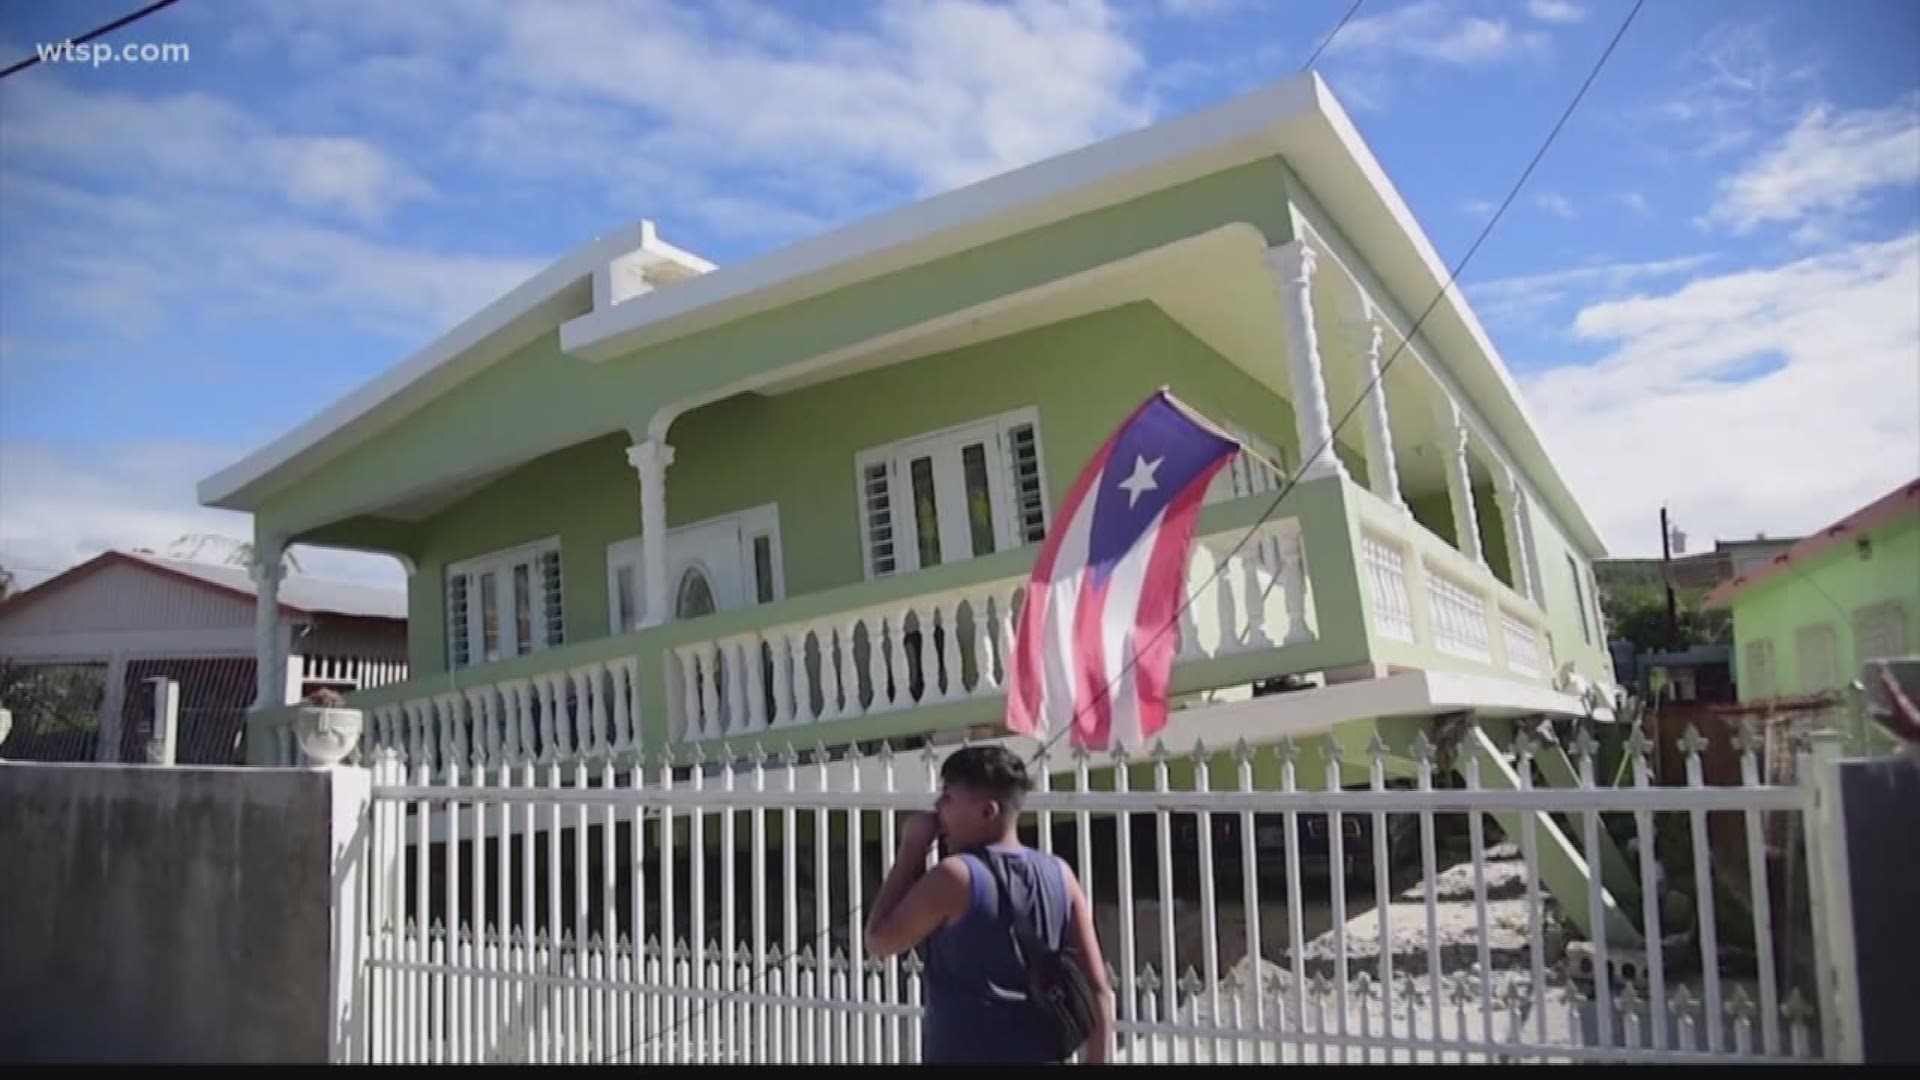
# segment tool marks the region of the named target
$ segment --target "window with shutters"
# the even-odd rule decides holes
[[[867,578],[875,578],[1002,551],[1044,540],[1048,523],[1043,458],[1036,410],[1025,409],[861,452],[855,457],[861,537]]]
[[[1857,609],[1852,617],[1855,657],[1854,666],[1856,670],[1872,660],[1905,656],[1908,652],[1906,607],[1898,600],[1887,600]]]
[[[1220,471],[1210,485],[1203,502],[1209,504],[1276,492],[1284,481],[1268,466],[1244,453],[1237,453]],[[1281,451],[1237,424],[1225,422],[1220,425],[1241,442],[1247,450],[1284,470],[1287,466]]]
[[[525,654],[564,643],[563,583],[558,540],[554,538],[452,564],[447,570],[448,663],[451,670]]]
[[[1795,635],[1795,656],[1800,682],[1799,690],[1803,693],[1815,693],[1836,688],[1839,684],[1834,627],[1829,622],[1799,627]]]

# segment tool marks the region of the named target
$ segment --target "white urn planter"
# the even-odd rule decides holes
[[[332,767],[343,761],[354,748],[362,732],[364,717],[360,709],[303,705],[296,709],[293,722],[295,740],[308,762],[319,767]]]

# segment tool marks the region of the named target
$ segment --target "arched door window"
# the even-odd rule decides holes
[[[688,620],[712,614],[717,610],[713,589],[705,572],[700,567],[689,567],[684,574],[676,591],[675,620]]]

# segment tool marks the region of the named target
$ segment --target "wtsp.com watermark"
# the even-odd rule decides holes
[[[41,63],[87,65],[94,67],[123,63],[184,63],[190,61],[190,46],[184,42],[131,42],[117,45],[104,42],[75,43],[70,41],[35,45]]]

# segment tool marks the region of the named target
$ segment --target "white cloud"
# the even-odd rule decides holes
[[[1649,217],[1652,212],[1652,206],[1650,201],[1644,193],[1637,190],[1628,190],[1614,193],[1612,198],[1637,217]]]
[[[337,63],[321,105],[407,124],[477,166],[547,180],[559,177],[654,202],[666,227],[679,212],[704,215],[712,197],[742,198],[736,184],[720,191],[717,175],[741,170],[778,176],[794,188],[785,210],[829,219],[898,193],[923,194],[982,178],[1148,121],[1144,58],[1119,17],[1103,0],[1018,0],[1006,5],[967,0],[884,0],[873,12],[826,26],[795,19],[778,6],[745,2],[706,5],[570,0],[539,4],[474,2],[455,20],[392,15],[357,1],[275,12],[255,36],[302,43],[315,57]],[[768,207],[757,215],[775,227],[791,225]],[[421,110],[422,99],[459,104],[437,111]],[[410,62],[426,51],[441,63]]]
[[[239,539],[251,537],[251,522],[245,514],[198,507],[193,493],[196,480],[238,459],[240,447],[178,442],[114,442],[76,449],[37,443],[0,442],[0,561],[25,588],[107,549],[143,547],[164,553],[175,540],[191,534],[212,533]],[[314,576],[403,588],[405,577],[398,563],[389,557],[298,546],[294,551],[303,571]]]
[[[1709,158],[1750,144],[1766,131],[1790,118],[1818,78],[1820,69],[1812,63],[1793,64],[1780,58],[1770,41],[1768,22],[1722,24],[1710,30],[1676,62],[1685,82],[1653,107],[1652,116],[1681,130],[1687,154]]]
[[[1539,20],[1554,23],[1572,23],[1582,21],[1586,15],[1585,10],[1568,0],[1528,0],[1527,9],[1530,15]]]
[[[1661,260],[1593,265],[1497,279],[1465,286],[1476,312],[1491,325],[1511,325],[1545,314],[1553,308],[1581,296],[1615,295],[1640,283],[1675,277],[1700,268],[1711,257],[1698,254]]]
[[[1682,525],[1699,537],[1810,532],[1912,478],[1920,453],[1920,261],[1920,233],[1893,240],[1857,244],[1780,265],[1698,278],[1669,293],[1598,302],[1583,309],[1572,323],[1577,336],[1610,345],[1611,352],[1594,365],[1553,369],[1523,380],[1524,390],[1549,442],[1604,533],[1623,552],[1648,553],[1658,536],[1650,523],[1661,501],[1669,502]]]
[[[1825,104],[1810,108],[1790,131],[1718,185],[1716,200],[1706,220],[1744,234],[1765,223],[1792,223],[1807,219],[1844,215],[1858,208],[1869,196],[1885,188],[1920,183],[1920,93],[1912,93],[1883,108],[1837,110]]]
[[[1378,56],[1396,54],[1457,66],[1477,66],[1525,52],[1542,50],[1548,41],[1543,33],[1518,30],[1504,19],[1462,15],[1439,0],[1419,0],[1415,3],[1383,13],[1357,18],[1348,23],[1327,47],[1327,54],[1372,54]]]
[[[0,294],[28,309],[73,313],[133,337],[145,336],[173,310],[315,320],[372,331],[413,343],[458,321],[537,271],[543,260],[524,256],[483,254],[372,240],[338,228],[238,210],[214,199],[101,196],[71,186],[0,172],[0,239],[14,258],[0,272]],[[58,232],[32,227],[43,219],[62,222]]]
[[[1457,205],[1461,213],[1470,217],[1481,219],[1490,218],[1498,208],[1497,204],[1489,200],[1476,198],[1463,201]]]
[[[72,168],[96,176],[193,183],[209,188],[260,192],[301,208],[337,211],[361,219],[377,219],[400,202],[428,195],[431,185],[377,146],[358,138],[282,134],[222,98],[199,92],[139,97],[111,92],[78,90],[51,80],[36,80],[11,89],[0,114],[0,150],[15,167]]]
[[[1565,220],[1571,220],[1578,215],[1573,203],[1568,197],[1557,192],[1548,191],[1536,194],[1533,200],[1536,206],[1543,211]]]

